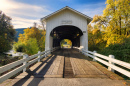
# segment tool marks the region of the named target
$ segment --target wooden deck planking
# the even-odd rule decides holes
[[[76,58],[70,58],[71,64],[72,64],[72,68],[74,73],[74,75],[80,74],[80,71],[78,69],[76,64],[74,60]]]
[[[57,56],[57,58],[55,62],[55,66],[53,70],[51,75],[56,75],[58,73],[58,69],[60,65],[61,57],[59,56]]]
[[[93,66],[94,67],[90,67],[90,65],[86,64],[85,61],[82,61],[81,60],[81,64],[83,62],[84,64],[84,68],[87,74],[92,75],[98,74],[99,73],[95,72],[95,67]]]
[[[93,71],[94,74],[104,74],[99,70],[92,64],[88,61],[86,60],[84,60],[85,64],[89,66],[86,66],[90,68],[89,69]]]
[[[40,71],[45,71],[43,69],[52,58],[54,58],[54,55],[48,59],[47,62],[42,65],[36,72],[37,74],[41,74],[44,73]]]
[[[55,61],[57,60],[57,56],[53,62],[45,75],[51,75],[55,67],[55,63],[56,65]]]
[[[87,64],[84,63],[84,69],[86,73],[87,74],[83,77],[106,77],[103,73],[97,70],[95,66],[90,66],[92,67],[87,66]],[[83,63],[82,60],[81,61],[80,59],[81,63]],[[80,75],[80,77],[81,77],[81,76]],[[85,65],[86,65],[86,66],[85,66]]]
[[[79,61],[82,65],[82,66],[85,71],[86,75],[91,75],[93,71],[89,68],[87,64],[84,63],[84,60],[83,62],[81,58]]]
[[[80,53],[75,51],[70,51],[70,50],[68,51],[64,50],[66,51],[61,52],[63,53],[57,52],[57,54],[54,61],[53,62],[46,73],[43,77],[63,77],[64,61],[64,57],[65,56],[69,56],[67,57],[65,57],[66,58],[70,57],[70,61],[72,66],[73,74],[74,72],[74,77],[78,77],[76,78],[81,77],[79,78],[84,77],[84,78],[87,77],[85,78],[89,77],[93,77],[93,78],[95,77],[106,78],[106,75],[99,70],[87,60],[85,59],[81,56],[80,57]],[[63,55],[64,55],[63,57],[62,55]],[[68,65],[67,63],[66,65]],[[72,54],[69,54],[70,53]]]
[[[58,54],[61,52],[57,51],[57,53],[55,53],[56,56],[53,62],[44,76],[47,75],[51,75],[52,72],[55,66],[55,63],[54,63],[57,58],[56,59],[57,55]]]
[[[108,77],[104,74],[93,65],[87,60],[81,57],[80,54],[80,53],[73,51],[71,51],[73,55],[72,56],[76,58],[71,58],[71,62],[73,69],[75,78],[76,77],[87,77],[85,78],[90,77],[95,77],[106,78]]]
[[[72,59],[74,60],[77,68],[78,71],[79,69],[80,74],[83,75],[85,74],[85,72],[78,61],[78,59],[76,58]]]
[[[96,78],[106,78],[108,77],[95,66],[89,61],[82,56],[81,53],[78,52],[73,50],[64,50],[62,53],[62,49],[61,51],[58,51],[53,54],[50,58],[46,57],[48,58],[45,58],[38,63],[29,69],[34,70],[39,66],[37,65],[42,65],[39,67],[40,68],[36,70],[34,74],[36,75],[34,76],[41,77],[45,77],[52,78],[50,77],[62,78],[64,74],[63,75],[64,71],[65,68],[66,72],[68,72],[69,69],[70,71],[69,64],[65,63],[67,64],[64,63],[65,58],[69,58],[72,68],[71,68],[74,75],[74,77],[79,78],[77,77],[82,78],[82,77],[85,78],[91,77]],[[65,65],[69,67],[64,68]],[[41,62],[44,62],[44,61],[46,62],[44,64]],[[46,61],[44,60],[46,60],[48,61]]]
[[[64,61],[64,56],[57,55],[55,59],[51,65],[47,72],[44,76],[45,77],[63,77],[63,73]]]
[[[60,75],[63,75],[64,61],[64,56],[61,56],[60,67],[59,65],[58,73],[56,74]]]

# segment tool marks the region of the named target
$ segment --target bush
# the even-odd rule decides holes
[[[39,49],[36,38],[29,38],[29,40],[27,40],[26,44],[19,42],[15,43],[13,47],[16,52],[24,52],[29,55],[31,55],[36,54],[39,50]]]
[[[124,43],[120,44],[112,44],[107,47],[106,48],[99,51],[98,52],[104,55],[108,55],[107,56],[111,54],[115,56],[115,58],[126,62],[130,63],[130,39],[129,41],[130,38],[126,38],[125,40],[124,38]]]
[[[25,44],[21,43],[22,42],[18,42],[14,44],[13,49],[17,52],[24,52],[25,50]]]
[[[29,54],[27,55],[32,55],[38,53],[39,49],[36,38],[30,38],[27,42],[27,43],[25,47],[25,53]]]

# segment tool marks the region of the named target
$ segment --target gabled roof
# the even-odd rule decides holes
[[[66,9],[68,9],[82,16],[86,18],[89,24],[92,20],[92,18],[78,11],[71,8],[67,6],[59,10],[48,15],[40,19],[42,20],[40,21],[44,21],[48,18],[62,11]]]

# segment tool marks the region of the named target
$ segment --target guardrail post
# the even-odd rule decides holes
[[[83,49],[81,49],[81,53],[83,54]]]
[[[28,58],[28,55],[26,53],[24,56],[23,54],[23,59],[26,59]],[[23,65],[26,65],[27,64],[26,60],[23,62]],[[23,71],[24,73],[26,70],[26,68],[24,68]]]
[[[38,57],[38,59],[39,57],[38,62],[40,62],[40,59],[41,55],[39,55]],[[42,51],[38,51],[38,54],[42,53],[40,52]]]
[[[108,70],[114,72],[114,68],[113,70],[109,65]],[[109,55],[109,57],[110,59],[113,58],[114,59],[115,58],[114,55]],[[109,60],[109,64],[113,64],[114,66],[114,63]]]
[[[93,53],[94,56],[93,61],[96,61],[95,57],[97,56],[94,54],[98,52],[94,51],[93,50],[94,55]]]

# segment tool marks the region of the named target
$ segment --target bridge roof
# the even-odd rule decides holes
[[[67,6],[63,8],[48,15],[42,18],[41,17],[41,21],[47,21],[45,20],[56,14],[66,9],[68,9],[82,16],[86,18],[89,24],[91,22],[93,18],[90,17],[78,11]]]

